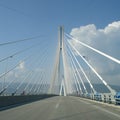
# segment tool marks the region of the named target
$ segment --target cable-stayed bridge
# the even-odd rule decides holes
[[[70,120],[89,119],[93,120],[97,119],[101,119],[105,120],[110,119],[120,119],[119,110],[119,106],[115,106],[116,101],[114,97],[119,90],[117,87],[113,86],[109,80],[111,75],[108,76],[108,78],[101,74],[92,63],[90,59],[84,52],[82,54],[80,48],[83,47],[88,51],[92,51],[95,56],[98,55],[103,57],[107,61],[111,62],[119,67],[120,61],[114,57],[111,56],[83,42],[64,32],[64,27],[59,27],[58,34],[58,43],[56,43],[56,49],[48,47],[53,43],[47,43],[42,36],[38,36],[29,38],[0,44],[1,50],[6,49],[7,47],[7,51],[1,52],[1,56],[0,63],[1,67],[0,72],[0,94],[1,106],[11,100],[14,101],[24,102],[24,100],[19,101],[19,99],[24,99],[28,101],[28,97],[32,101],[41,99],[42,98],[47,98],[43,100],[11,109],[4,111],[0,112],[0,120],[4,120],[8,119],[15,120],[20,120],[28,118],[31,120],[48,120]],[[1,110],[3,109],[8,106],[4,106]],[[9,106],[16,103],[11,103]],[[101,102],[95,102],[99,100]],[[112,104],[106,104],[110,102]],[[49,99],[48,97],[53,97]],[[21,112],[24,111],[24,113]]]

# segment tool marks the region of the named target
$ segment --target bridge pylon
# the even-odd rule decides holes
[[[62,26],[60,26],[58,30],[58,46],[56,55],[56,59],[55,61],[53,74],[52,79],[50,85],[49,94],[59,94],[60,96],[61,92],[60,93],[61,89],[61,85],[62,87],[64,91],[64,93],[63,91],[65,97],[68,90],[68,86],[66,74],[66,69],[65,71],[66,65],[65,55],[64,46],[64,27]],[[64,76],[64,80],[63,78],[62,76]]]

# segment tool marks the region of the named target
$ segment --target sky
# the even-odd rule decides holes
[[[111,55],[120,60],[119,51],[118,53],[120,41],[119,43],[120,38],[119,31],[120,33],[120,9],[119,4],[120,6],[120,0],[0,0],[0,43],[28,38],[36,36],[42,36],[36,40],[32,40],[29,42],[20,43],[18,44],[5,46],[0,48],[0,57],[3,58],[14,53],[15,52],[30,46],[39,42],[42,47],[39,51],[36,47],[32,52],[37,55],[45,46],[48,50],[48,56],[52,58],[48,60],[52,62],[56,49],[58,38],[58,27],[63,25],[66,33],[71,34],[76,38],[80,40],[81,38],[83,42],[89,43],[95,47],[97,47],[104,52],[106,52]],[[101,66],[105,67],[103,63],[98,65],[96,62],[96,69],[100,68],[98,71],[102,70]],[[111,66],[114,71],[117,65],[109,64],[107,67]],[[16,63],[24,57],[22,56],[15,59],[18,59],[14,62]],[[21,63],[23,64],[18,68],[25,69],[25,63]],[[105,31],[108,27],[108,32],[111,28],[111,31],[106,35]],[[117,73],[117,80],[120,78],[119,73]],[[81,47],[80,50],[84,51],[84,48]],[[92,59],[94,54],[90,53]],[[119,27],[114,27],[115,23]],[[105,70],[107,73],[112,71]],[[10,66],[14,60],[8,65]],[[95,32],[96,36],[92,34]],[[117,41],[113,42],[115,38]],[[107,36],[107,40],[105,39]],[[94,42],[91,41],[94,40]],[[1,65],[3,68],[2,64]]]
[[[118,21],[120,17],[119,12],[120,8],[119,7],[120,1],[118,0],[100,0],[102,1],[96,0],[74,0],[76,1],[70,0],[50,0],[52,1],[46,0],[1,0],[0,3],[0,16],[1,14],[0,25],[2,30],[1,33],[1,40],[14,40],[18,38],[22,38],[31,36],[35,36],[40,34],[45,35],[52,38],[56,38],[58,26],[63,25],[64,25],[65,29],[66,32],[70,32],[72,28],[82,26],[89,24],[94,24],[99,28],[103,28],[110,23],[114,21]]]

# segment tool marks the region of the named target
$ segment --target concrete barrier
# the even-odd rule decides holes
[[[0,96],[0,108],[9,106],[14,105],[26,103],[36,101],[38,100],[47,98],[55,96],[56,95],[24,95],[22,96]]]

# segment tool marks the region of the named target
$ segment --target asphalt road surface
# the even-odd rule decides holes
[[[66,97],[54,97],[42,100],[28,104],[13,108],[6,110],[0,111],[0,120],[120,120],[120,107],[115,107],[110,105],[100,104],[96,102],[93,102],[89,100],[82,99],[78,97],[72,97],[68,96]]]

